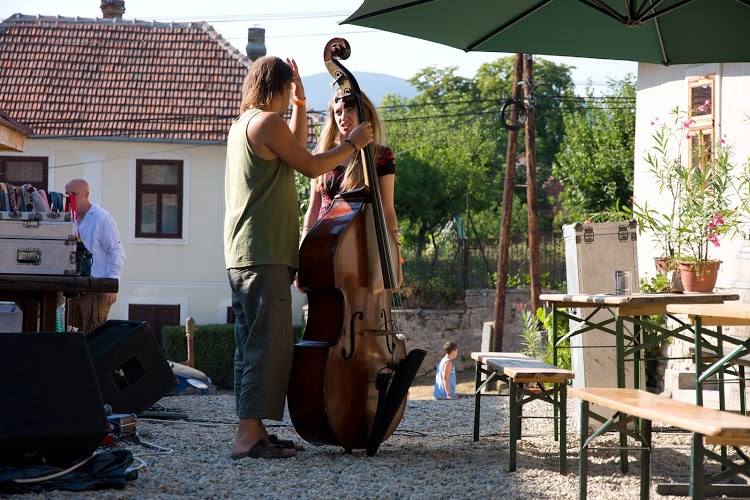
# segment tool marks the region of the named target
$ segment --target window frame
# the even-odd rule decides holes
[[[135,237],[147,239],[164,239],[179,240],[183,238],[184,183],[184,160],[136,159],[135,202]],[[178,170],[178,182],[177,186],[158,184],[142,184],[142,168],[144,164],[168,165],[177,166]],[[163,194],[176,194],[178,203],[177,232],[173,234],[161,232],[162,204],[162,198]],[[156,216],[157,231],[152,233],[146,233],[141,230],[142,213],[141,206],[142,198],[144,193],[157,195]]]
[[[38,189],[48,192],[49,188],[49,157],[43,156],[4,155],[0,155],[0,182],[10,183],[7,179],[3,179],[6,175],[6,162],[10,161],[33,162],[41,162],[43,165],[43,176],[44,178],[43,185],[37,185],[38,183],[26,180],[22,182],[14,181],[12,183],[14,185],[20,186],[28,182]]]
[[[705,128],[709,126],[714,127],[716,104],[716,75],[705,75],[688,79],[688,117],[692,119],[695,123],[695,128]],[[694,114],[692,102],[692,89],[703,85],[709,85],[711,89],[711,112],[704,114]]]

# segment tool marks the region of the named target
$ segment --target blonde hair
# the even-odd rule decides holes
[[[334,148],[346,139],[340,133],[335,119],[334,108],[338,94],[327,104],[327,119],[323,126],[318,144],[315,152],[323,152]],[[371,122],[373,130],[376,155],[375,161],[377,161],[377,154],[381,146],[385,145],[385,130],[373,102],[363,93],[359,93],[365,116],[365,120]],[[364,172],[361,163],[361,155],[357,154],[347,165],[341,185],[341,191],[349,191],[364,186]],[[324,176],[319,176],[316,181],[316,186],[322,184]],[[344,107],[355,105],[346,103]]]
[[[242,89],[242,97],[240,108],[241,113],[251,108],[264,107],[268,105],[276,94],[282,92],[292,81],[293,74],[290,66],[278,57],[266,56],[255,60],[243,82]]]

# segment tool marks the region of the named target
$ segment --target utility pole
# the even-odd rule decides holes
[[[539,230],[536,187],[537,179],[535,148],[535,127],[533,101],[533,59],[531,54],[524,54],[523,74],[524,84],[524,94],[526,106],[525,141],[526,187],[528,218],[528,241],[530,285],[530,303],[533,315],[540,305],[539,298],[541,291],[539,236]]]
[[[494,306],[494,326],[491,339],[492,351],[502,351],[503,341],[503,331],[505,316],[506,280],[507,280],[511,222],[513,193],[515,185],[517,154],[518,130],[510,129],[508,133],[508,142],[506,152],[506,165],[505,169],[502,199],[502,217],[498,243],[497,262],[497,273],[496,294]],[[518,53],[515,56],[515,68],[512,91],[512,98],[518,103],[519,93],[519,83],[522,77],[523,63],[522,54]],[[518,107],[515,103],[511,108],[510,117],[511,123],[518,123]]]

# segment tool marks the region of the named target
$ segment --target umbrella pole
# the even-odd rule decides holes
[[[513,193],[515,185],[517,154],[518,130],[508,130],[508,143],[506,153],[506,161],[502,199],[502,217],[498,244],[496,296],[494,306],[494,326],[491,337],[492,351],[502,351],[505,316],[506,283],[507,279]],[[519,83],[522,77],[523,63],[522,54],[518,53],[515,56],[515,68],[512,92],[512,98],[517,100],[519,96]],[[511,106],[510,121],[515,124],[518,119],[518,106]]]
[[[533,59],[531,54],[524,54],[523,74],[524,84],[524,94],[526,105],[525,142],[526,186],[528,217],[528,241],[530,285],[530,299],[531,310],[534,314],[539,306],[539,298],[541,290],[539,232],[536,185],[537,181],[537,174],[535,150],[535,127],[533,101]]]

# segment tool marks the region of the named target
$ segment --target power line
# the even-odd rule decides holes
[[[195,22],[204,21],[213,23],[232,22],[263,21],[290,21],[294,20],[344,17],[349,15],[350,11],[319,11],[301,12],[282,12],[259,14],[232,14],[204,16],[200,15],[180,17],[163,17],[141,16],[146,19],[150,18],[155,21],[176,22]]]

